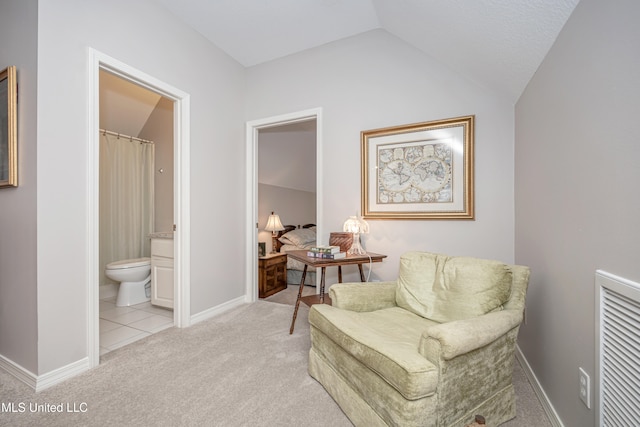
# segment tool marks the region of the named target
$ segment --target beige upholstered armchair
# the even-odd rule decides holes
[[[311,343],[308,373],[320,382],[356,426],[465,426],[473,422],[475,415],[483,415],[488,426],[495,426],[515,417],[515,401],[512,380],[515,347],[519,326],[522,320],[529,273],[528,267],[505,264],[495,261],[411,251],[401,257],[398,280],[390,282],[336,284],[329,288],[333,306],[316,304],[310,309]]]

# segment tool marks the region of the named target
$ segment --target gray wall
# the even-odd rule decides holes
[[[272,249],[272,233],[263,230],[269,216],[272,211],[279,215],[284,225],[303,225],[309,223],[316,223],[316,175],[316,125],[314,121],[284,125],[259,130],[258,155],[258,242],[266,242],[267,253]]]
[[[594,379],[595,369],[595,297],[594,274],[598,268],[640,283],[640,200],[638,194],[640,146],[637,133],[637,124],[640,113],[640,30],[640,3],[635,0],[582,0],[516,106],[516,204],[516,262],[531,266],[532,272],[527,304],[527,324],[522,327],[519,343],[541,384],[566,426],[595,426],[595,411],[587,409],[578,398],[578,368],[583,367]]]
[[[87,198],[86,184],[91,173],[87,157],[88,46],[110,56],[190,95],[190,134],[191,310],[191,316],[244,295],[245,285],[241,269],[228,267],[238,263],[243,257],[244,213],[244,153],[244,68],[153,1],[49,0],[39,0],[38,5],[38,156],[42,161],[38,162],[37,225],[38,373],[46,373],[87,358]],[[224,228],[212,227],[216,223],[226,224]]]
[[[0,0],[0,68],[15,64],[17,71],[17,78],[19,86],[18,119],[18,188],[0,188],[0,359],[6,358],[33,373],[37,373],[37,344],[38,340],[37,319],[36,217],[37,175],[36,135],[37,93],[37,2],[33,0],[18,1]]]
[[[268,254],[272,249],[272,233],[264,230],[264,228],[272,211],[279,215],[283,225],[287,225],[302,226],[309,223],[316,223],[316,192],[305,191],[259,183],[258,186],[258,242],[266,242],[266,249]]]
[[[0,191],[0,355],[36,374],[48,372],[86,357],[86,157],[86,46],[90,46],[191,94],[192,315],[243,295],[245,287],[243,272],[245,219],[244,121],[319,107],[323,107],[323,229],[336,230],[360,207],[360,131],[369,129],[471,114],[476,114],[476,221],[370,221],[371,233],[364,238],[367,249],[388,254],[389,258],[374,270],[374,277],[395,278],[399,256],[411,248],[485,257],[531,265],[533,271],[527,305],[527,324],[521,328],[520,346],[565,425],[594,425],[594,415],[578,399],[577,369],[581,366],[594,375],[594,270],[600,268],[640,282],[638,202],[635,185],[640,178],[636,161],[640,152],[634,130],[639,111],[640,40],[635,24],[640,16],[640,5],[633,1],[582,0],[514,110],[510,102],[465,79],[380,29],[245,70],[151,1],[0,1],[0,61],[18,66],[19,88],[20,188]],[[218,221],[228,225],[223,228],[210,226]],[[79,265],[78,271],[70,271],[67,265]],[[120,22],[116,28],[104,22]]]
[[[327,234],[331,231],[341,230],[345,220],[360,210],[360,132],[369,129],[476,114],[476,167],[475,180],[477,217],[475,221],[425,221],[369,220],[371,233],[362,237],[365,249],[389,255],[383,264],[373,267],[372,277],[396,278],[400,255],[409,250],[428,250],[459,255],[472,255],[508,261],[513,261],[513,105],[507,100],[463,78],[385,31],[376,30],[247,69],[248,120],[255,120],[286,113],[321,107],[323,114],[322,169],[319,174],[322,181],[322,230]],[[345,271],[345,280],[359,280],[356,270]],[[336,278],[327,278],[328,284]]]
[[[173,101],[163,97],[159,100],[157,105],[149,117],[140,133],[140,137],[146,139],[154,141],[155,150],[154,191],[154,231],[159,232],[171,231],[174,223],[173,219],[174,203],[174,155],[173,132]]]
[[[316,179],[317,175],[316,164],[316,125],[314,120],[306,122],[282,125],[260,130],[258,140],[258,183],[310,192],[316,192]]]

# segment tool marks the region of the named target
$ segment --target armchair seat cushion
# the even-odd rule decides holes
[[[424,329],[438,324],[399,307],[387,308],[370,312],[357,312],[339,309],[326,305],[315,305],[309,316],[310,324],[320,330],[342,349],[368,368],[375,372],[408,400],[414,400],[435,394],[438,381],[438,371],[435,365],[422,356],[416,348]]]

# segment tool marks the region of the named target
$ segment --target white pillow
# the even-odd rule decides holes
[[[281,243],[286,244],[290,244],[296,246],[302,246],[316,241],[316,233],[315,229],[309,229],[296,229],[289,232],[285,234],[278,239]]]

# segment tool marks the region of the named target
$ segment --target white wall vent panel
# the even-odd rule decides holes
[[[596,418],[600,427],[623,427],[640,425],[640,284],[631,281],[600,270],[596,274],[596,344],[596,391]]]

